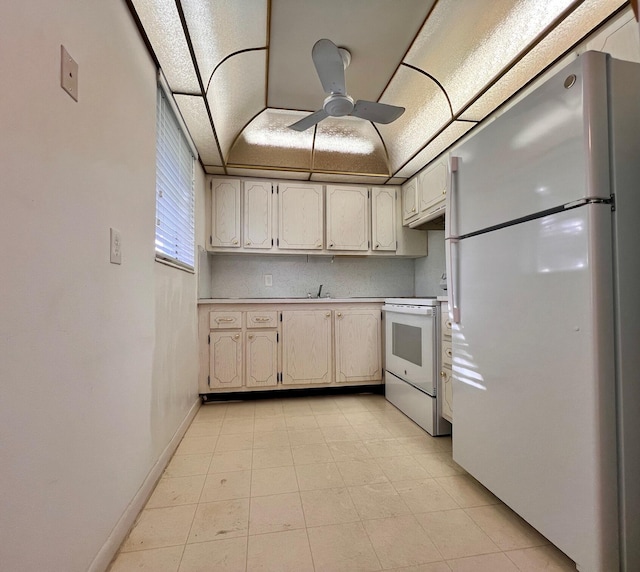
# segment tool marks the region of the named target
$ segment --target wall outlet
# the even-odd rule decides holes
[[[76,101],[78,101],[78,65],[69,54],[64,46],[61,44],[61,87]]]
[[[110,262],[114,264],[122,264],[122,243],[120,231],[110,227]]]
[[[264,276],[264,282],[265,286],[270,287],[273,285],[272,279],[272,275],[268,274],[267,274],[265,275]]]

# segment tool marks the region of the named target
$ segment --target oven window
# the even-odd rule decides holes
[[[410,362],[418,366],[422,367],[422,338],[421,340],[422,328],[394,322],[392,325],[392,351],[393,355]]]

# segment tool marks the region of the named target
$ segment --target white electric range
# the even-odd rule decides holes
[[[435,298],[387,298],[383,307],[385,315],[385,397],[389,401],[429,433],[433,436],[451,434],[451,424],[442,417],[442,409],[438,393],[438,379],[440,348],[440,305]]]

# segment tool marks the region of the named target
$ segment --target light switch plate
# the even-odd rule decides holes
[[[76,101],[78,101],[78,65],[69,54],[64,46],[61,44],[61,87]]]
[[[110,227],[110,262],[114,264],[122,264],[122,249],[121,236],[120,231]]]
[[[269,287],[272,286],[272,275],[268,274],[265,274],[264,277],[264,282],[265,286]]]

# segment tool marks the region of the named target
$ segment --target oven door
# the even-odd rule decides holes
[[[436,340],[436,309],[432,307],[420,307],[420,313],[413,313],[402,307],[395,308],[388,305],[384,307],[386,327],[385,331],[386,347],[385,357],[386,361],[386,370],[431,396],[435,396],[436,388],[436,357],[437,353]]]

